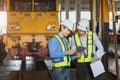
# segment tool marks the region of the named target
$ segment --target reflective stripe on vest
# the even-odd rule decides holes
[[[92,55],[93,45],[93,39],[92,35],[93,37],[93,32],[92,31],[88,31],[87,40],[87,53],[88,53],[86,57],[85,55],[82,51],[82,56],[78,59],[77,60],[78,63],[91,62],[93,58],[92,56],[93,54]],[[74,37],[75,37],[76,46],[79,47],[77,46],[82,46],[79,35],[78,31],[77,34],[76,32]]]
[[[70,66],[70,62],[71,62],[70,56],[65,56],[64,55],[63,60],[62,62],[53,62],[52,60],[52,67],[59,67]],[[55,37],[59,42],[61,46],[63,53],[65,51],[65,47],[63,41],[61,39],[58,35],[55,35]],[[70,48],[70,46],[67,40],[66,39],[66,43],[69,50]]]

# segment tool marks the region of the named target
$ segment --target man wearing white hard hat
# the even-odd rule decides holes
[[[67,20],[63,20],[60,24],[60,28],[58,34],[55,35],[49,40],[48,45],[50,56],[52,59],[52,71],[54,80],[71,80],[69,79],[70,75],[69,66],[70,66],[71,60],[73,60],[80,57],[80,55],[73,56],[75,55],[72,54],[75,54],[76,50],[71,50],[70,47],[69,43],[66,38],[70,33],[71,30],[72,32],[73,24],[70,20],[66,19]]]
[[[89,30],[89,20],[85,19],[82,19],[78,22],[77,27],[77,31],[73,37],[72,36],[71,47],[73,49],[75,49],[80,46],[87,48],[82,52],[81,53],[81,57],[77,59],[77,64],[76,68],[77,68],[76,72],[77,76],[77,80],[86,80],[86,75],[89,74],[91,78],[91,80],[95,80],[94,79],[90,66],[90,64],[92,61],[95,53],[97,52],[100,53],[97,51],[102,51],[104,52],[103,46],[102,45],[96,34]],[[96,48],[97,46],[97,50],[96,52]]]

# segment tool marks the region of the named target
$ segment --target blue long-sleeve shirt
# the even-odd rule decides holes
[[[50,56],[54,62],[58,62],[62,60],[61,59],[65,56],[67,56],[67,51],[68,51],[67,46],[65,40],[67,39],[63,37],[62,38],[60,34],[57,35],[62,39],[62,40],[65,46],[66,50],[66,51],[62,52],[62,48],[58,40],[54,37],[53,37],[49,40],[48,45]],[[76,56],[72,55],[73,56],[70,56],[72,60],[76,59]]]

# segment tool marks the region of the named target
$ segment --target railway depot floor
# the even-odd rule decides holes
[[[51,60],[47,60],[34,62],[35,61],[30,60],[25,62],[26,61],[16,60],[11,60],[8,54],[4,60],[4,64],[0,67],[0,80],[54,80],[52,79],[51,68],[52,70],[51,64]],[[117,74],[116,73],[115,58],[113,57],[109,57],[109,71],[113,73],[113,74]],[[72,80],[76,80],[76,70],[77,69],[73,68],[69,71],[71,71],[71,77],[70,79]],[[109,51],[111,51],[111,49],[114,53],[114,45],[110,44]],[[120,45],[118,45],[118,54],[120,54]],[[120,72],[120,57],[118,61],[119,63],[119,74]],[[86,79],[86,80],[90,80],[89,77],[89,75]],[[29,56],[28,58],[30,58]]]

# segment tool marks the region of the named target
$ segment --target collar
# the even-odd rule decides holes
[[[64,37],[62,37],[62,35],[58,33],[58,36],[62,39],[67,39]]]

